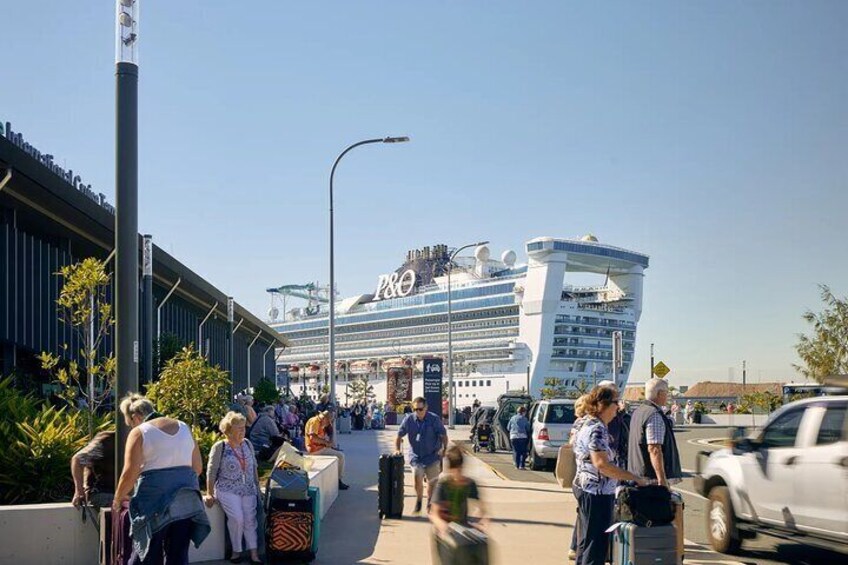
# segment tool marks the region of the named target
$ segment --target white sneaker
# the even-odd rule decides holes
[[[569,549],[568,554],[568,559],[572,561],[576,560],[576,554],[575,550],[571,549]]]

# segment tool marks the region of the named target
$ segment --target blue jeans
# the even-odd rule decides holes
[[[189,518],[173,522],[160,531],[154,534],[151,539],[148,553],[143,562],[134,551],[130,559],[129,565],[188,565],[189,548],[191,541],[192,519]]]
[[[514,463],[516,468],[522,469],[525,468],[525,463],[527,456],[529,438],[512,438],[511,441],[513,449]]]

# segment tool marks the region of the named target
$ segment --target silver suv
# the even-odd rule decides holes
[[[732,442],[732,448],[699,453],[695,482],[698,491],[708,499],[707,515],[707,533],[714,550],[731,554],[740,548],[743,539],[753,537],[759,532],[795,539],[804,538],[809,544],[845,550],[848,544],[848,396],[806,398],[789,404],[772,415],[760,431],[748,437],[740,433]],[[701,469],[703,455],[709,456]]]
[[[560,447],[568,442],[570,431],[575,421],[574,400],[570,399],[551,399],[534,402],[530,410],[528,418],[532,426],[532,436],[530,440],[529,464],[532,470],[542,470],[547,468],[556,461]]]

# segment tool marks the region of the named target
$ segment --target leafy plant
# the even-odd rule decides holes
[[[699,401],[694,404],[693,409],[695,413],[699,413],[702,414],[707,413],[707,409],[706,405],[702,402]]]
[[[200,476],[200,484],[202,489],[205,489],[206,483],[206,467],[208,462],[208,458],[212,447],[216,442],[224,437],[217,429],[217,422],[215,422],[216,426],[214,430],[205,430],[199,426],[192,426],[191,431],[194,438],[198,445],[201,455],[203,463],[203,470]]]
[[[280,397],[280,393],[274,382],[267,378],[262,378],[257,384],[254,389],[253,394],[254,399],[257,403],[266,405],[276,403]]]
[[[227,373],[219,367],[210,365],[202,355],[190,345],[181,350],[176,356],[169,360],[161,373],[158,381],[148,386],[147,395],[157,406],[158,410],[168,416],[182,420],[194,427],[199,425],[201,421],[216,423],[226,412],[231,381]]]
[[[89,437],[95,434],[94,415],[105,401],[110,398],[115,379],[116,361],[111,353],[104,353],[101,349],[103,342],[114,324],[112,306],[107,299],[107,291],[110,286],[110,277],[103,262],[95,258],[87,258],[80,262],[62,267],[57,274],[64,279],[57,303],[60,311],[60,320],[71,327],[81,345],[79,354],[83,367],[75,359],[65,364],[59,356],[52,352],[42,352],[39,358],[44,369],[54,374],[62,388],[60,394],[73,407],[79,397],[85,400],[88,423]],[[68,351],[69,345],[63,344],[62,349]]]
[[[830,376],[848,373],[848,298],[837,298],[827,286],[821,284],[820,289],[825,308],[820,314],[808,310],[803,316],[804,321],[812,326],[812,335],[800,334],[796,350],[803,364],[792,365],[806,378],[821,383]]]
[[[6,448],[0,452],[0,502],[8,504],[43,503],[69,500],[73,492],[73,482],[69,471],[70,461],[74,453],[88,442],[88,415],[65,407],[60,409],[50,406],[43,406],[23,421],[3,423],[0,427],[0,440]],[[109,417],[94,418],[94,431],[108,429],[111,425]]]

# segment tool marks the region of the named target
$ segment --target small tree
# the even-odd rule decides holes
[[[225,413],[228,406],[228,399],[231,382],[227,372],[216,366],[210,366],[206,359],[190,345],[183,349],[167,363],[160,376],[158,381],[148,386],[147,396],[157,405],[157,409],[165,415],[179,419],[196,427],[203,417],[208,422],[217,422]]]
[[[61,395],[74,407],[78,398],[84,399],[88,413],[89,438],[94,436],[94,415],[105,401],[111,396],[115,375],[116,363],[114,355],[101,352],[102,343],[114,324],[112,305],[107,300],[107,290],[111,283],[103,262],[95,258],[88,258],[78,263],[62,267],[57,275],[64,279],[58,300],[60,320],[71,327],[78,337],[80,345],[79,357],[84,365],[82,369],[75,359],[65,365],[61,364],[62,359],[53,352],[42,352],[39,358],[44,369],[54,374],[61,386]],[[68,351],[69,345],[63,344],[61,349]]]
[[[363,401],[368,402],[374,399],[375,397],[373,386],[368,384],[368,378],[360,375],[349,382],[348,396],[355,402],[359,402]]]
[[[281,395],[274,382],[267,378],[262,378],[257,384],[253,392],[254,399],[257,403],[265,405],[277,403]]]
[[[808,311],[803,315],[803,319],[812,326],[812,335],[800,334],[796,350],[803,364],[792,365],[806,378],[821,383],[830,376],[848,373],[848,298],[838,298],[833,294],[828,286],[820,285],[821,296],[826,308],[820,313]]]

